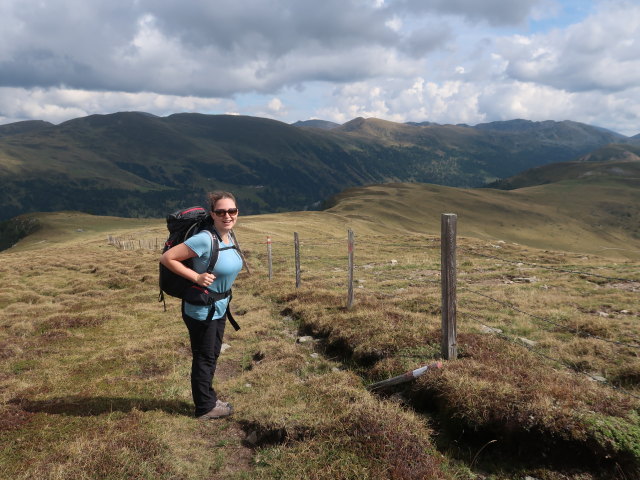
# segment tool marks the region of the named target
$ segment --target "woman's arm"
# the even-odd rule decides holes
[[[198,273],[183,264],[182,261],[192,258],[197,256],[196,253],[183,243],[181,243],[166,251],[161,257],[160,262],[170,270],[179,275],[201,286],[209,286],[215,279],[215,275],[207,273]]]

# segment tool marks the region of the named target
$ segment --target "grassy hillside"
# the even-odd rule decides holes
[[[119,250],[105,241],[108,234],[142,241],[165,237],[164,221],[94,217],[70,212],[36,215],[41,229],[0,255],[0,432],[0,463],[7,478],[222,479],[461,479],[619,480],[640,478],[640,366],[638,351],[640,309],[637,240],[628,235],[624,252],[617,238],[593,231],[591,239],[603,248],[598,255],[590,242],[567,243],[566,237],[587,236],[589,229],[568,206],[585,193],[561,184],[563,208],[542,203],[555,194],[545,187],[520,191],[461,190],[429,185],[376,186],[343,194],[329,211],[240,216],[237,232],[253,273],[241,273],[234,291],[234,308],[242,330],[228,329],[216,379],[218,391],[237,408],[233,418],[202,424],[190,418],[189,348],[177,301],[169,299],[167,313],[157,301],[157,250]],[[366,385],[435,362],[440,353],[439,216],[445,211],[458,213],[458,358],[412,382],[394,389],[369,392]],[[355,307],[346,310],[346,228],[356,231]],[[301,237],[302,288],[294,288],[292,232]],[[565,237],[536,234],[552,216],[566,220]],[[498,224],[494,210],[505,195],[520,198],[513,210],[497,210],[510,223]],[[267,280],[265,235],[273,237],[273,279]]]
[[[562,162],[530,169],[511,177],[494,182],[488,185],[490,187],[510,190],[519,188],[569,180],[602,182],[600,181],[617,182],[635,188],[640,187],[640,147],[624,144],[610,144],[571,162]]]
[[[134,217],[161,217],[183,202],[194,204],[201,202],[205,192],[221,188],[232,189],[242,199],[246,213],[315,209],[328,197],[352,186],[399,181],[422,182],[469,187],[512,175],[533,166],[568,160],[620,139],[618,135],[585,125],[566,122],[533,123],[528,128],[490,129],[455,126],[398,124],[375,119],[356,119],[334,129],[300,128],[264,118],[222,115],[178,114],[163,118],[139,112],[127,112],[74,119],[57,126],[41,122],[24,122],[0,127],[0,220],[35,211],[77,210],[95,214]]]
[[[18,134],[40,130],[45,129],[49,127],[53,127],[53,123],[37,120],[33,120],[31,121],[24,121],[8,124],[0,125],[0,137]]]
[[[440,213],[458,213],[460,235],[479,238],[496,239],[542,248],[589,253],[615,252],[627,258],[640,258],[640,214],[636,206],[640,204],[640,188],[620,182],[612,183],[595,181],[569,181],[509,191],[486,189],[461,189],[432,185],[409,184],[383,185],[351,189],[335,197],[336,206],[328,210],[352,219],[365,220],[385,227],[385,231],[439,232]]]
[[[586,155],[580,158],[580,161],[596,162],[615,161],[620,161],[635,162],[640,161],[640,145],[630,144],[610,144]]]

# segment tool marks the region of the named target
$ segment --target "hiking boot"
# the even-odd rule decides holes
[[[196,418],[204,420],[220,418],[230,416],[233,412],[233,408],[230,403],[217,400],[215,407],[208,412]]]

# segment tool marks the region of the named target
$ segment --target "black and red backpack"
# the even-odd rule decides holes
[[[219,246],[219,237],[215,231],[211,218],[203,207],[195,206],[169,214],[166,219],[169,235],[164,245],[162,253],[181,243],[202,230],[206,230],[212,233],[212,248],[210,264],[206,271],[211,272],[218,258]],[[159,281],[160,290],[159,301],[164,302],[164,293],[174,297],[184,299],[186,291],[195,284],[170,270],[160,262]],[[182,262],[192,269],[192,260],[190,259]]]
[[[206,270],[207,273],[212,273],[216,264],[220,250],[229,249],[237,249],[234,235],[234,246],[220,248],[219,243],[221,239],[213,224],[213,220],[204,207],[196,206],[170,213],[166,218],[169,235],[163,247],[163,253],[201,231],[206,231],[211,235],[212,247],[209,264]],[[231,296],[231,290],[221,293],[213,292],[173,272],[161,263],[159,263],[159,282],[160,290],[158,301],[163,302],[166,312],[166,305],[164,297],[164,293],[181,299],[197,305],[206,305],[210,307],[209,314],[207,320],[211,319],[214,313],[216,301]],[[228,308],[227,313],[228,320],[236,330],[240,328]],[[192,269],[192,259],[187,259],[183,263]]]

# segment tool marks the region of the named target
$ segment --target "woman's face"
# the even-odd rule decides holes
[[[227,198],[222,198],[217,201],[212,212],[212,216],[216,230],[221,234],[226,234],[233,228],[237,220],[237,208],[234,200]],[[232,215],[227,212],[230,209],[236,209],[235,215]],[[224,211],[222,217],[215,212],[221,213]]]

